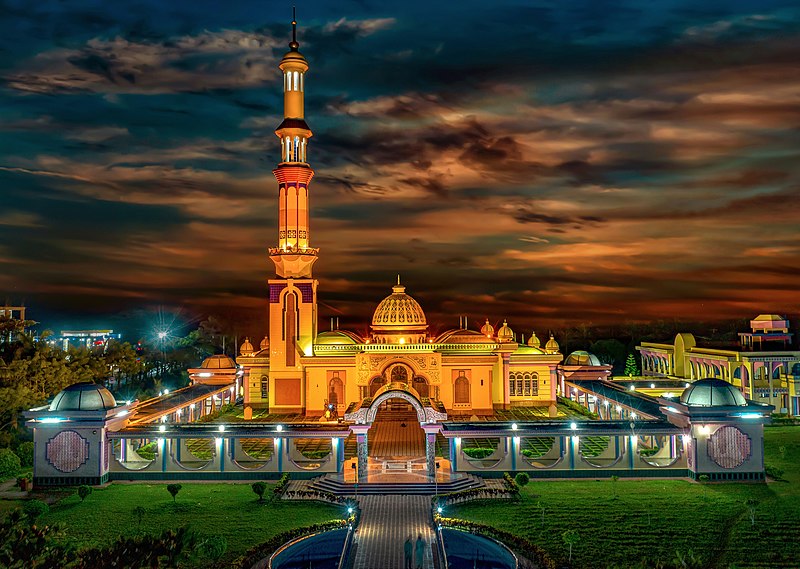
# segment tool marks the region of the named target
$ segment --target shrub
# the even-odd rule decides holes
[[[290,477],[288,473],[284,473],[281,477],[276,485],[273,489],[273,500],[281,497],[285,491],[288,485]]]
[[[775,480],[778,481],[783,479],[784,471],[783,469],[776,467],[772,465],[765,465],[765,471],[766,475]]]
[[[5,476],[14,475],[21,467],[21,462],[19,457],[10,449],[4,448],[0,450],[0,476]]]
[[[182,484],[169,484],[166,488],[173,498],[173,502],[175,503],[177,495],[182,488]]]
[[[49,506],[41,500],[28,500],[23,506],[23,511],[30,519],[34,520],[41,516],[49,511]]]
[[[82,503],[92,492],[92,488],[87,485],[82,485],[77,488],[77,493]]]
[[[143,506],[137,506],[132,509],[133,516],[137,519],[138,525],[137,527],[140,527],[143,519],[145,515],[146,511]]]
[[[267,484],[263,481],[259,481],[252,484],[251,486],[252,490],[258,497],[259,502],[263,501],[263,496],[267,488]]]
[[[482,459],[487,457],[494,453],[495,449],[491,448],[481,447],[475,447],[471,448],[464,448],[463,450],[464,454],[470,458],[475,459]]]
[[[31,441],[25,441],[19,445],[16,451],[21,463],[21,467],[29,467],[33,466],[34,454],[34,443]]]
[[[516,474],[515,479],[516,484],[520,487],[524,487],[529,483],[530,479],[529,475],[524,472],[520,472]]]
[[[201,556],[215,561],[221,558],[227,550],[227,539],[223,536],[214,536],[212,537],[200,538],[195,549]]]

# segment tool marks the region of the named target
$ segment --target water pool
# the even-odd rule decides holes
[[[493,540],[466,532],[454,529],[441,529],[448,562],[450,569],[516,569],[516,559],[506,547]]]
[[[308,537],[288,547],[275,556],[272,560],[272,569],[307,569],[311,566],[315,569],[337,569],[347,534],[347,529],[336,529]]]

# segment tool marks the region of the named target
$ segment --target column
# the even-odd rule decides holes
[[[434,424],[432,425],[423,425],[422,427],[426,435],[426,463],[428,476],[432,479],[436,476],[436,436],[439,431],[439,424]]]
[[[503,392],[503,409],[508,409],[510,406],[509,383],[509,372],[510,354],[506,353],[501,354],[502,362],[502,370]]]
[[[368,478],[368,440],[367,433],[371,425],[351,425],[351,431],[356,435],[357,445],[357,482],[367,482]]]

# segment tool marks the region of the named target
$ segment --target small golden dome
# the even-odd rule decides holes
[[[549,339],[545,345],[545,353],[552,354],[559,353],[560,347],[558,343],[554,338],[552,332]]]
[[[240,354],[244,356],[250,355],[254,352],[254,348],[248,337],[247,337],[240,347]]]
[[[494,335],[494,328],[490,323],[488,318],[487,318],[485,323],[481,329],[481,333],[487,337],[491,339]]]
[[[514,339],[514,333],[512,329],[507,325],[507,321],[504,319],[503,326],[497,331],[497,336],[500,341],[508,342],[512,342]]]
[[[535,331],[533,331],[527,343],[529,347],[539,348],[540,346],[540,340],[536,335]]]
[[[264,350],[269,348],[269,340],[267,336],[265,336],[262,340],[260,344],[260,350]]]

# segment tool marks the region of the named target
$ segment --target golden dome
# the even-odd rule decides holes
[[[269,340],[267,336],[265,336],[262,340],[260,344],[260,350],[264,350],[269,348]]]
[[[545,345],[545,352],[549,354],[554,354],[560,352],[560,347],[558,343],[554,338],[552,332],[549,339]]]
[[[255,352],[253,345],[247,337],[240,347],[240,354],[244,356],[250,355]]]
[[[536,335],[535,331],[533,331],[527,343],[529,347],[539,348],[540,346],[540,341],[538,337]]]
[[[507,321],[504,319],[503,326],[497,331],[497,336],[500,341],[511,342],[514,340],[514,333],[512,329],[507,325]]]
[[[488,318],[487,318],[485,323],[483,326],[480,331],[484,335],[488,338],[492,338],[494,335],[494,328],[490,323]]]
[[[400,284],[398,279],[398,284],[392,287],[393,292],[379,303],[373,315],[372,326],[374,330],[401,330],[410,329],[419,330],[427,327],[426,317],[419,303],[412,297],[405,293],[405,287]]]

